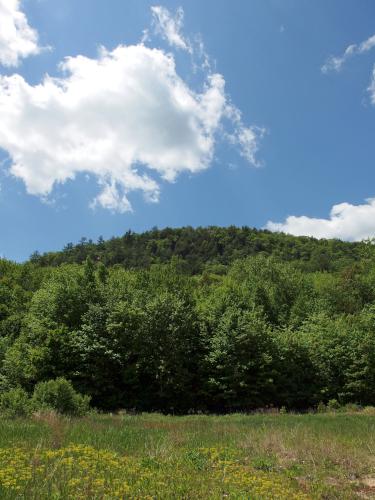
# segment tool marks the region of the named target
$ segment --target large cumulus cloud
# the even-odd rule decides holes
[[[255,154],[262,131],[255,127],[248,127],[243,124],[241,114],[225,94],[225,78],[206,65],[201,88],[191,88],[177,72],[174,54],[140,43],[135,45],[120,45],[111,51],[101,48],[96,58],[82,56],[68,57],[60,64],[58,77],[46,76],[38,85],[31,85],[19,74],[0,76],[0,147],[7,152],[11,160],[10,173],[23,181],[29,193],[43,197],[48,196],[56,184],[72,179],[79,173],[88,173],[97,179],[100,191],[93,204],[121,212],[132,210],[128,195],[133,190],[140,190],[148,201],[158,201],[161,180],[172,182],[183,172],[195,173],[205,169],[211,164],[217,140],[225,137],[238,146],[242,155],[251,163],[256,164]],[[171,28],[167,21],[168,10],[156,10],[162,17],[158,30],[168,29],[169,39]],[[177,27],[181,27],[181,11]]]

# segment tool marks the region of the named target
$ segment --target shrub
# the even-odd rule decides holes
[[[81,416],[87,413],[89,409],[90,398],[75,392],[72,383],[61,377],[56,379],[38,383],[35,387],[32,399],[32,405],[34,410],[54,410],[61,414],[64,414],[74,416]]]
[[[319,402],[317,406],[317,412],[320,413],[325,413],[327,410],[327,406],[323,403],[325,402]]]
[[[340,405],[339,403],[336,399],[332,399],[328,401],[327,406],[327,411],[332,412],[336,411],[340,409]]]
[[[28,395],[24,389],[17,387],[2,393],[0,397],[0,413],[5,416],[13,418],[16,417],[24,417],[30,414],[31,410],[30,399]]]

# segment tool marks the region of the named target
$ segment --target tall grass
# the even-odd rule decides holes
[[[375,416],[362,414],[268,415],[189,416],[178,417],[153,414],[131,415],[92,415],[79,419],[64,418],[51,413],[37,415],[27,420],[0,420],[0,498],[60,499],[163,498],[187,498],[313,499],[375,498]]]

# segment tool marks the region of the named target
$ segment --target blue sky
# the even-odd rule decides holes
[[[94,239],[119,235],[130,229],[141,232],[155,226],[246,225],[303,234],[356,240],[375,235],[375,139],[375,88],[370,90],[375,59],[375,47],[370,38],[375,32],[375,3],[371,0],[247,0],[166,1],[162,3],[139,0],[63,0],[24,0],[0,0],[0,33],[2,4],[24,14],[29,29],[18,35],[28,38],[28,46],[8,52],[0,34],[0,121],[0,185],[0,254],[10,259],[24,260],[33,252],[59,249],[83,236]],[[57,66],[68,56],[72,59],[63,73]],[[61,80],[46,83],[45,74]],[[98,134],[101,129],[107,142],[101,144]],[[97,54],[103,45],[107,55]],[[113,81],[120,82],[114,91]]]

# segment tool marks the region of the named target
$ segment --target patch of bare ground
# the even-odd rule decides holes
[[[361,483],[367,487],[373,489],[375,493],[375,477],[368,476],[361,479]]]
[[[370,499],[374,499],[375,497],[375,477],[373,476],[364,476],[358,481],[356,481],[356,488],[357,494],[359,498]]]

